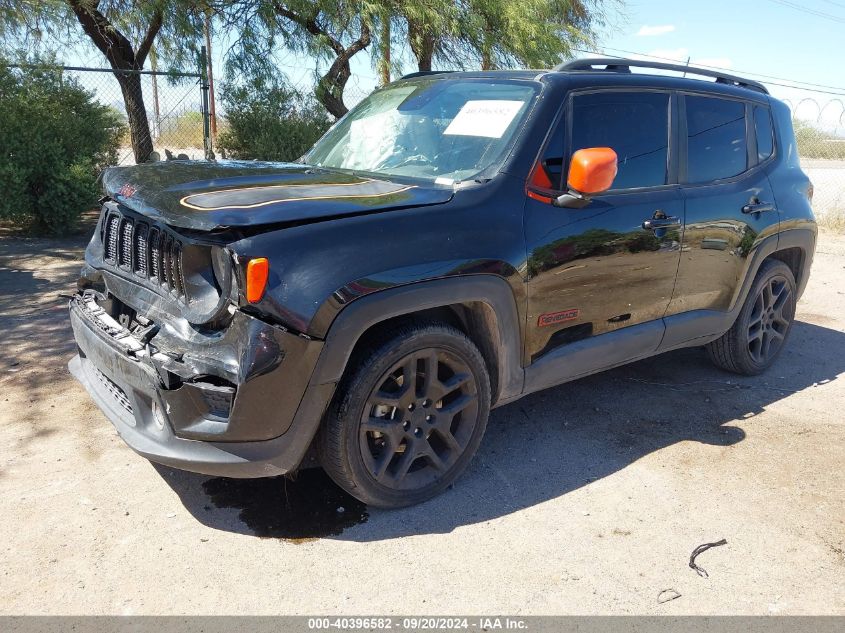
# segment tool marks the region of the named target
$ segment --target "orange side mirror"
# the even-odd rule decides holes
[[[579,193],[587,195],[603,192],[610,188],[617,173],[617,155],[613,149],[606,147],[588,148],[577,150],[572,156],[570,163],[567,182],[569,188]]]

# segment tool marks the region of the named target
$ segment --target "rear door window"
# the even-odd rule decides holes
[[[687,182],[692,183],[703,183],[732,177],[740,174],[747,169],[747,145],[745,115],[745,106],[743,102],[718,98],[689,95],[685,97],[686,105],[687,137]]]
[[[669,94],[658,92],[632,92],[615,91],[576,95],[573,99],[570,152],[589,147],[610,147],[616,152],[618,159],[618,172],[612,186],[613,190],[656,186],[666,184],[669,134]]]

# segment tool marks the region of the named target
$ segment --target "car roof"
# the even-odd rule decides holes
[[[637,60],[598,58],[594,59],[576,60],[560,65],[554,69],[463,71],[422,71],[403,76],[401,80],[418,78],[471,79],[502,79],[538,81],[544,83],[569,83],[569,88],[610,87],[635,87],[639,89],[664,89],[711,93],[766,102],[769,98],[768,91],[761,83],[736,76],[707,69],[655,62],[642,62]],[[646,71],[652,70],[688,73],[701,78],[660,74]],[[631,72],[630,67],[643,68],[646,72]]]

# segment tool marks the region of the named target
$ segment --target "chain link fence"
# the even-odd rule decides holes
[[[169,157],[186,156],[191,159],[201,159],[212,149],[208,123],[207,86],[203,76],[198,73],[177,73],[150,71],[136,71],[128,74],[136,75],[139,82],[149,133],[154,152],[161,161]],[[122,88],[115,75],[110,69],[64,66],[58,66],[63,78],[71,78],[94,95],[95,99],[115,111],[128,126],[118,152],[117,165],[130,165],[135,163]]]
[[[204,158],[212,149],[209,115],[208,85],[202,73],[175,73],[151,71],[136,71],[140,84],[152,147],[158,159],[165,160],[169,157]],[[821,102],[809,97],[799,100],[784,100],[791,109],[802,167],[814,184],[814,209],[821,222],[845,230],[845,100],[835,99]],[[113,109],[126,121],[126,107],[120,84],[111,69],[59,66],[63,77],[73,78],[103,104]],[[353,79],[346,88],[345,100],[348,106],[353,106],[369,92]],[[134,164],[135,160],[128,130],[118,153],[117,165]],[[225,113],[216,120],[218,130],[226,128]]]
[[[814,185],[813,205],[817,216],[822,224],[845,230],[845,102],[839,99],[820,102],[812,98],[805,98],[797,101],[784,100],[791,109],[802,168],[807,173]]]

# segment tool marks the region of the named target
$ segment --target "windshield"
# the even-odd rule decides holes
[[[448,184],[475,176],[503,158],[536,92],[533,86],[518,82],[482,80],[440,79],[398,83],[374,92],[339,121],[312,149],[303,159],[311,165],[421,178]]]

